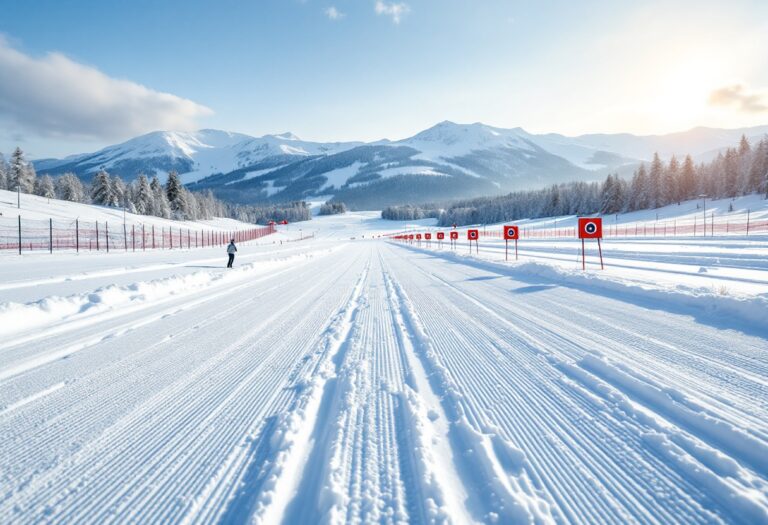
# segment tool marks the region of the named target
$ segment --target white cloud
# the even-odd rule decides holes
[[[711,105],[728,106],[734,106],[739,110],[748,113],[760,113],[768,111],[768,97],[765,93],[753,92],[748,92],[747,87],[741,84],[729,85],[713,91],[708,98]]]
[[[390,16],[392,20],[395,24],[399,24],[403,16],[409,12],[410,12],[410,7],[405,3],[396,3],[394,2],[390,3],[380,0],[375,1],[375,11],[377,15],[383,15]]]
[[[78,63],[60,53],[49,53],[41,58],[31,57],[15,49],[0,35],[0,119],[17,129],[41,136],[110,140],[126,138],[158,129],[187,130],[196,129],[196,119],[213,113],[211,109],[187,99],[171,94],[156,91],[131,81],[111,78],[94,67]]]
[[[330,6],[324,10],[327,17],[332,20],[338,20],[343,18],[347,15],[339,10],[334,6]]]

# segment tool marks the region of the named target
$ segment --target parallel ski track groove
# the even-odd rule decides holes
[[[558,395],[544,385],[557,383],[558,374],[547,366],[535,347],[525,344],[507,354],[507,360],[499,361],[498,350],[518,343],[513,335],[511,340],[499,339],[498,319],[474,316],[466,313],[477,309],[478,300],[474,299],[466,306],[445,311],[445,304],[457,305],[469,298],[468,294],[423,268],[412,258],[407,262],[424,276],[440,284],[439,288],[430,286],[431,294],[422,293],[418,286],[408,283],[407,289],[412,291],[420,306],[418,310],[441,352],[442,364],[462,376],[456,383],[473,386],[471,392],[465,390],[462,398],[466,410],[481,427],[489,422],[484,416],[494,413],[481,407],[492,407],[500,401],[500,391],[505,388],[507,396],[515,397],[515,389],[526,393],[527,399],[519,398],[514,410],[528,412],[512,424],[508,415],[500,418],[494,414],[494,424],[503,427],[514,443],[523,444],[532,463],[546,462],[534,469],[547,488],[559,502],[559,510],[583,522],[608,519],[627,520],[627,510],[638,519],[648,520],[651,514],[661,521],[685,515],[705,521],[699,505],[687,498],[681,490],[677,474],[668,470],[655,457],[644,454],[639,466],[644,464],[645,475],[629,474],[626,461],[619,462],[606,456],[607,451],[593,445],[606,439],[590,425],[576,428],[571,424],[574,414],[583,413],[587,419],[601,419],[607,417],[590,406],[581,407],[566,396]],[[614,496],[624,508],[615,508],[604,498],[590,497],[595,492],[585,476],[566,475],[557,471],[558,462],[535,438],[543,431],[529,427],[528,422],[547,422],[544,432],[555,437],[567,429],[568,435],[560,435],[558,447],[569,446],[573,465],[580,465],[580,469],[595,470],[593,478],[607,480],[602,490],[614,491]],[[680,501],[668,509],[653,498],[636,499],[644,494],[654,493],[650,482],[659,483],[649,473],[667,470],[667,490],[680,493]],[[612,454],[620,453],[615,448],[624,439],[637,441],[639,437],[620,430]],[[446,290],[455,294],[454,298],[441,301],[438,290]],[[571,498],[564,497],[568,492],[588,501],[574,505]],[[583,462],[577,459],[591,454],[600,461]],[[470,357],[462,348],[476,348]],[[512,382],[517,388],[509,389],[511,376],[515,378]],[[408,280],[419,281],[415,275],[408,275]],[[508,309],[511,302],[508,298],[503,310]],[[495,383],[499,389],[491,391],[490,386]],[[481,358],[487,361],[481,365],[476,360]],[[534,381],[543,371],[546,376]],[[525,374],[520,371],[520,365],[525,366]],[[448,315],[453,322],[445,323]],[[560,491],[556,485],[565,485]],[[492,382],[488,376],[496,376]]]

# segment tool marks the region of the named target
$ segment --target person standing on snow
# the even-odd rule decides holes
[[[227,268],[232,268],[235,256],[235,254],[237,251],[237,247],[235,246],[235,242],[233,238],[227,248],[227,252],[229,257],[228,261]]]

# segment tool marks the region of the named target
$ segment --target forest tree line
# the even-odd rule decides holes
[[[738,147],[727,149],[710,162],[695,164],[690,154],[681,163],[674,155],[666,164],[656,153],[649,165],[641,163],[629,181],[613,173],[602,183],[570,182],[542,189],[513,192],[503,196],[485,197],[454,201],[446,204],[429,204],[417,206],[394,206],[382,210],[382,218],[392,220],[413,220],[431,217],[437,218],[440,226],[494,223],[521,219],[568,215],[611,214],[656,208],[696,198],[703,195],[713,199],[733,197],[755,193],[764,194],[768,199],[768,137],[762,138],[755,147],[743,135]]]
[[[189,191],[182,183],[178,173],[171,171],[165,184],[161,183],[155,174],[151,179],[142,173],[133,182],[126,184],[120,176],[112,176],[103,169],[94,176],[90,185],[86,185],[72,172],[54,178],[49,175],[37,176],[33,163],[27,162],[21,149],[16,147],[8,163],[0,154],[0,189],[15,191],[74,202],[122,208],[131,213],[154,216],[177,220],[204,220],[216,217],[225,217],[256,224],[266,224],[269,220],[296,222],[311,219],[310,208],[302,201],[264,207],[233,204],[217,199],[210,190],[199,192]]]

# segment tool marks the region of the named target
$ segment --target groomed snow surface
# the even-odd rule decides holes
[[[455,252],[436,244],[408,247],[378,235],[428,225],[385,222],[372,212],[323,217],[282,229],[275,237],[240,245],[234,269],[226,271],[223,248],[139,253],[26,255],[0,257],[0,523],[659,523],[768,523],[768,326],[766,317],[768,237],[660,240],[605,240],[608,269],[581,271],[575,243],[541,241],[522,247],[520,262],[503,262],[503,243],[483,240],[475,256],[463,240]],[[287,242],[314,233],[310,240]]]

